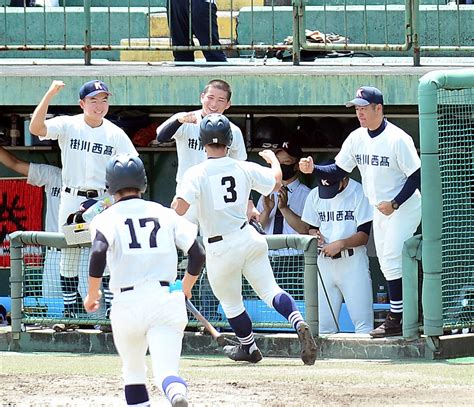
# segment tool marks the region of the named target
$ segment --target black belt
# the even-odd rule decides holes
[[[352,248],[348,248],[350,249],[346,249],[347,253],[347,257],[351,257],[354,253],[354,249]],[[334,259],[338,259],[342,257],[342,252],[340,252],[330,258]],[[318,248],[318,256],[321,252],[321,248]]]
[[[83,190],[78,190],[76,194],[76,195],[85,197],[89,199],[98,197],[99,195],[98,191],[96,190],[87,190],[81,191]],[[66,193],[71,193],[72,191],[72,189],[68,187],[64,187],[66,188],[64,189]]]
[[[135,287],[133,286],[130,286],[126,287],[120,288],[120,292],[124,292],[134,290]],[[168,286],[171,284],[167,281],[159,281],[160,285],[163,286]]]
[[[222,235],[217,235],[209,238],[208,237],[208,242],[209,244],[224,240]],[[241,225],[240,229],[242,229],[247,225],[247,221],[246,221]]]

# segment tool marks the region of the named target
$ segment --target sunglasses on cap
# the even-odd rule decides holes
[[[279,144],[266,143],[262,143],[261,147],[267,149],[271,148],[275,149],[279,147]]]

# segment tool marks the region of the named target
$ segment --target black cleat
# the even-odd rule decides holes
[[[305,365],[314,365],[316,358],[317,351],[317,347],[314,339],[312,335],[311,330],[308,324],[303,322],[298,325],[297,332],[298,337],[300,342],[301,350],[301,358]]]
[[[223,350],[226,355],[232,360],[237,361],[246,361],[252,363],[257,363],[262,360],[263,356],[258,348],[251,353],[246,352],[241,345],[236,345],[234,346],[224,346]]]
[[[402,324],[401,319],[393,316],[393,313],[389,312],[387,315],[386,320],[380,326],[373,330],[369,334],[374,338],[381,338],[395,336],[402,336]]]

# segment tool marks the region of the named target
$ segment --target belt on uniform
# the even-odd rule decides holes
[[[343,250],[330,258],[334,259],[338,259],[342,257],[351,257],[354,253],[354,249],[352,248],[347,249]],[[322,252],[321,253],[321,248],[318,247],[318,254],[319,256]],[[329,257],[328,255],[327,257]]]
[[[208,243],[213,243],[224,240],[222,235],[218,235],[208,238]],[[240,227],[240,229],[242,229],[247,225],[247,221],[245,221]]]
[[[120,292],[124,293],[122,292],[130,291],[134,290],[135,286],[130,286],[126,287],[120,288]],[[168,286],[171,284],[167,281],[159,281],[159,284],[162,286]]]
[[[82,190],[66,187],[65,186],[64,191],[67,193],[73,194],[74,195],[81,196],[85,197],[89,199],[98,197],[100,195],[98,190]]]

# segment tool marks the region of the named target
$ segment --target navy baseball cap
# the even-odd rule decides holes
[[[284,143],[283,141],[281,148],[279,148],[275,151],[277,152],[281,150],[285,151],[288,155],[295,158],[299,160],[299,159],[303,157],[303,153],[301,147],[298,145],[293,141],[285,141]]]
[[[317,181],[319,198],[324,199],[330,199],[335,197],[339,192],[340,181],[344,179],[348,175],[338,175],[334,174],[323,179],[318,178]]]
[[[91,97],[96,95],[100,93],[106,93],[111,96],[111,92],[109,92],[107,85],[103,82],[99,80],[93,80],[88,82],[87,82],[80,87],[79,96],[81,100],[82,100],[87,97]]]
[[[356,93],[356,97],[350,101],[346,102],[346,107],[359,106],[366,106],[372,103],[377,104],[383,104],[383,96],[380,90],[374,87],[367,86],[363,86],[358,89]]]

